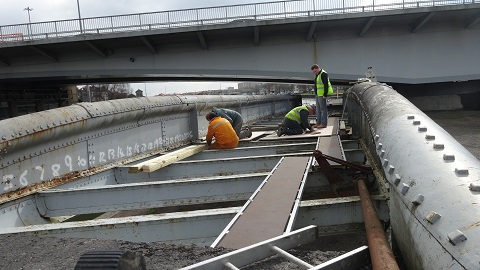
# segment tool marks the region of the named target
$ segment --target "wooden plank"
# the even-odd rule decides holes
[[[333,128],[333,126],[328,126],[325,128],[319,129],[315,129],[313,132],[296,135],[282,135],[281,137],[277,137],[277,136],[275,132],[272,134],[263,138],[258,139],[261,140],[280,140],[300,138],[319,137],[331,136]]]
[[[129,173],[144,172],[152,172],[169,165],[177,161],[181,160],[208,149],[208,146],[205,144],[201,144],[197,145],[192,145],[184,148],[152,159],[129,167]]]
[[[263,132],[252,132],[252,136],[249,138],[244,138],[239,141],[250,141],[261,136],[261,135],[265,134],[265,131],[261,131]]]
[[[283,234],[286,228],[302,182],[309,158],[305,157],[285,157],[273,173],[263,184],[253,199],[244,210],[242,214],[237,215],[234,223],[217,245],[225,247],[239,249]]]
[[[336,135],[338,134],[339,124],[339,117],[328,117],[327,127],[328,126],[332,126],[332,131],[331,135]]]
[[[333,136],[329,137],[324,137],[320,138],[319,144],[317,150],[321,151],[323,154],[334,157],[340,159],[345,160],[345,158],[342,151],[338,137],[339,136]],[[338,163],[328,160],[328,162],[332,165],[338,165]],[[316,161],[316,159],[314,165],[318,165]]]

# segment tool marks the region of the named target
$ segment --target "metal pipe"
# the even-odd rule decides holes
[[[372,172],[372,169],[369,167],[359,164],[357,164],[343,160],[330,156],[324,154],[320,151],[319,150],[315,150],[314,152],[314,156],[316,157],[320,156],[337,163],[360,171],[367,174]]]
[[[374,270],[398,270],[400,269],[396,261],[381,224],[366,186],[363,177],[357,179],[359,195],[360,196],[366,231],[372,266]]]

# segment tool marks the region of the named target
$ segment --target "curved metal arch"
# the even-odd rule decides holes
[[[390,188],[390,208],[392,229],[409,269],[439,269],[447,265],[454,265],[456,269],[476,269],[478,262],[475,257],[479,250],[476,240],[480,235],[480,229],[471,225],[477,223],[477,209],[471,206],[480,203],[477,194],[469,188],[480,180],[480,161],[475,157],[442,128],[405,98],[388,85],[376,83],[366,82],[355,85],[348,90],[347,112],[355,119],[352,123],[353,127],[362,138],[371,154],[376,157],[377,167],[380,168]]]

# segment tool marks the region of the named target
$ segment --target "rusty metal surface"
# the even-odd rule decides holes
[[[116,166],[144,158],[189,143],[200,136],[205,135],[209,123],[204,120],[204,111],[197,111],[197,103],[199,108],[211,108],[212,104],[217,106],[230,107],[236,102],[235,106],[249,119],[258,119],[273,115],[277,105],[287,107],[292,97],[284,96],[235,96],[198,96],[194,98],[187,98],[183,96],[168,96],[164,97],[150,97],[116,100],[92,103],[84,103],[40,112],[0,121],[0,204],[42,190],[77,179],[76,175],[100,171],[104,168]]]
[[[317,159],[320,158],[325,159],[329,161],[333,161],[334,163],[346,166],[350,168],[358,170],[362,172],[363,173],[371,173],[372,169],[369,167],[365,166],[361,164],[350,162],[327,155],[322,152],[318,150],[314,150],[314,154]],[[323,161],[322,164],[324,163]]]
[[[344,182],[343,178],[339,175],[337,174],[333,168],[328,162],[326,158],[324,156],[321,151],[317,150],[316,149],[313,153],[314,156],[320,169],[325,175],[329,181],[330,185],[333,185],[338,184]]]
[[[239,217],[218,245],[231,248],[242,248],[252,244],[260,242],[283,234],[291,213],[293,204],[294,204],[309,157],[286,157],[268,180],[245,210],[243,214]]]
[[[361,199],[362,208],[370,253],[373,270],[398,270],[400,269],[397,263],[394,255],[379,219],[365,183],[363,178],[357,178],[358,184],[359,195]]]

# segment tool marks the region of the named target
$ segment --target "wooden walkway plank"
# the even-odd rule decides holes
[[[321,151],[323,154],[334,157],[340,159],[345,160],[341,146],[341,142],[339,141],[339,137],[335,135],[336,136],[326,137],[321,137],[319,140],[318,147],[317,145],[317,150]],[[337,163],[329,160],[329,164],[337,165]]]

